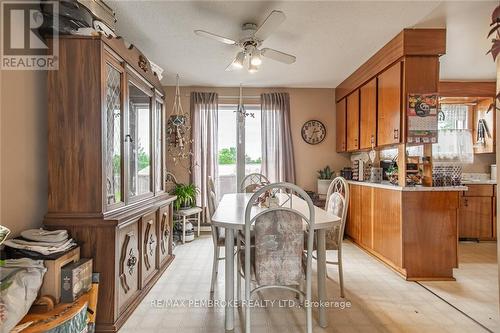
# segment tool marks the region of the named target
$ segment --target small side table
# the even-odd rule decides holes
[[[182,231],[182,242],[184,245],[185,241],[185,230],[186,222],[191,219],[195,219],[194,218],[190,218],[190,216],[196,215],[197,225],[197,234],[198,238],[200,236],[200,232],[201,214],[203,210],[201,207],[191,207],[193,208],[182,209],[174,211],[174,219],[175,217],[180,218],[182,218],[182,222],[183,226]]]

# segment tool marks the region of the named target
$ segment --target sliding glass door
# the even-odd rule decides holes
[[[231,105],[225,104],[219,105],[218,118],[218,172],[216,186],[218,191],[219,197],[227,193],[233,193],[238,192],[239,185],[244,177],[251,173],[261,173],[261,119],[260,104],[245,105],[246,112],[252,114],[246,117],[237,112],[237,105]]]

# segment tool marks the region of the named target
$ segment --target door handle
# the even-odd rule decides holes
[[[394,129],[394,139],[397,140],[399,139],[399,129]]]

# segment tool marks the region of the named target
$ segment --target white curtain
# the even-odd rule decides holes
[[[192,92],[190,107],[191,108],[192,130],[191,129],[193,144],[192,171],[191,175],[192,181],[198,188],[200,192],[197,198],[197,204],[203,208],[207,207],[207,182],[209,175],[214,179],[218,172],[217,154],[218,148],[217,137],[218,115],[218,96],[216,93],[198,92]]]
[[[288,93],[270,93],[261,95],[261,110],[262,114],[261,123],[262,149],[262,173],[272,182],[286,182],[295,183],[295,172],[293,146],[290,125],[290,102]]]
[[[472,133],[467,122],[468,106],[460,104],[441,104],[441,111],[442,119],[439,120],[438,127],[438,143],[433,145],[433,160],[436,162],[449,162],[465,164],[468,163],[473,163],[474,156],[473,151],[473,142]]]
[[[440,129],[438,132],[438,143],[433,145],[433,160],[437,162],[473,163],[473,147],[472,134],[470,130],[460,129]]]

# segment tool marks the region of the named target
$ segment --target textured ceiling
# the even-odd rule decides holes
[[[485,55],[490,43],[486,38],[489,25],[489,16],[497,2],[487,2],[389,1],[385,2],[371,1],[354,2],[340,1],[297,2],[290,1],[108,1],[109,5],[115,9],[118,21],[118,33],[137,46],[149,57],[165,69],[163,84],[175,84],[175,73],[181,74],[181,85],[219,86],[236,86],[240,84],[259,87],[335,87],[375,52],[404,28],[411,27],[447,27],[447,54],[441,60],[441,77],[448,79],[495,79],[495,67],[491,57]],[[246,71],[228,72],[223,71],[237,52],[237,48],[197,36],[192,31],[196,29],[202,29],[236,39],[240,37],[240,27],[242,23],[249,22],[261,23],[272,9],[283,10],[288,18],[274,34],[265,41],[263,47],[271,47],[297,56],[297,62],[291,66],[265,59],[259,73],[251,74]]]

